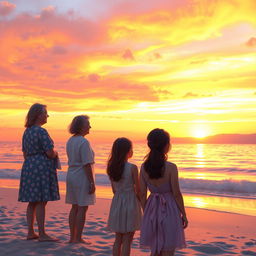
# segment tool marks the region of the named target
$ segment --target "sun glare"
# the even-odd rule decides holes
[[[205,125],[200,125],[202,124],[198,125],[197,125],[193,127],[191,132],[193,137],[197,138],[201,139],[199,138],[204,138],[208,136],[209,134],[209,128]]]
[[[198,130],[196,131],[195,131],[193,136],[196,138],[203,138],[207,136],[207,135],[206,131],[202,130]]]

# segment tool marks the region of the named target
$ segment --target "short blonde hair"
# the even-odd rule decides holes
[[[69,132],[74,135],[77,134],[79,134],[84,126],[84,122],[87,120],[89,120],[89,116],[85,115],[81,115],[74,117],[70,125],[69,126]]]

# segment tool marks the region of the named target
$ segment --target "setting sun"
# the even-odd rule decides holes
[[[203,138],[207,136],[207,134],[205,130],[198,130],[194,132],[193,136],[196,138]]]
[[[208,125],[201,123],[202,124],[197,124],[192,127],[191,137],[192,135],[192,137],[197,138],[199,139],[204,138],[210,135],[210,129]]]

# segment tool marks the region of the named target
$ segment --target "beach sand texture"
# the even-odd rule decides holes
[[[105,199],[97,199],[96,205],[89,207],[84,235],[84,238],[91,243],[90,245],[72,244],[68,243],[69,237],[68,216],[70,205],[65,204],[63,194],[60,201],[53,202],[49,202],[47,206],[46,227],[47,232],[51,235],[56,237],[61,240],[55,243],[51,242],[39,242],[35,240],[26,241],[26,220],[25,212],[27,203],[23,203],[17,202],[18,189],[0,188],[0,255],[20,256],[31,255],[85,255],[106,256],[111,255],[114,234],[106,230],[106,223],[111,200]],[[190,208],[186,208],[189,220],[189,226],[186,230],[186,234],[187,248],[176,252],[177,255],[256,255],[256,217],[243,215]],[[139,232],[137,232],[133,241],[131,255],[136,256],[149,255],[149,251],[139,249]]]

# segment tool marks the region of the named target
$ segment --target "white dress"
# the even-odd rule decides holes
[[[134,182],[132,176],[131,163],[126,163],[123,174],[121,180],[117,182],[113,182],[113,185],[116,191],[112,200],[108,221],[107,228],[112,231],[116,232],[121,233],[133,232],[140,229],[141,217],[141,209],[139,201],[135,193]]]
[[[86,206],[95,204],[95,194],[89,194],[89,189],[90,183],[85,173],[83,166],[89,163],[93,166],[94,162],[94,153],[92,149],[88,140],[82,136],[72,136],[68,141],[66,145],[66,149],[68,158],[68,170],[66,180],[66,203],[71,204],[76,204],[80,206]]]

